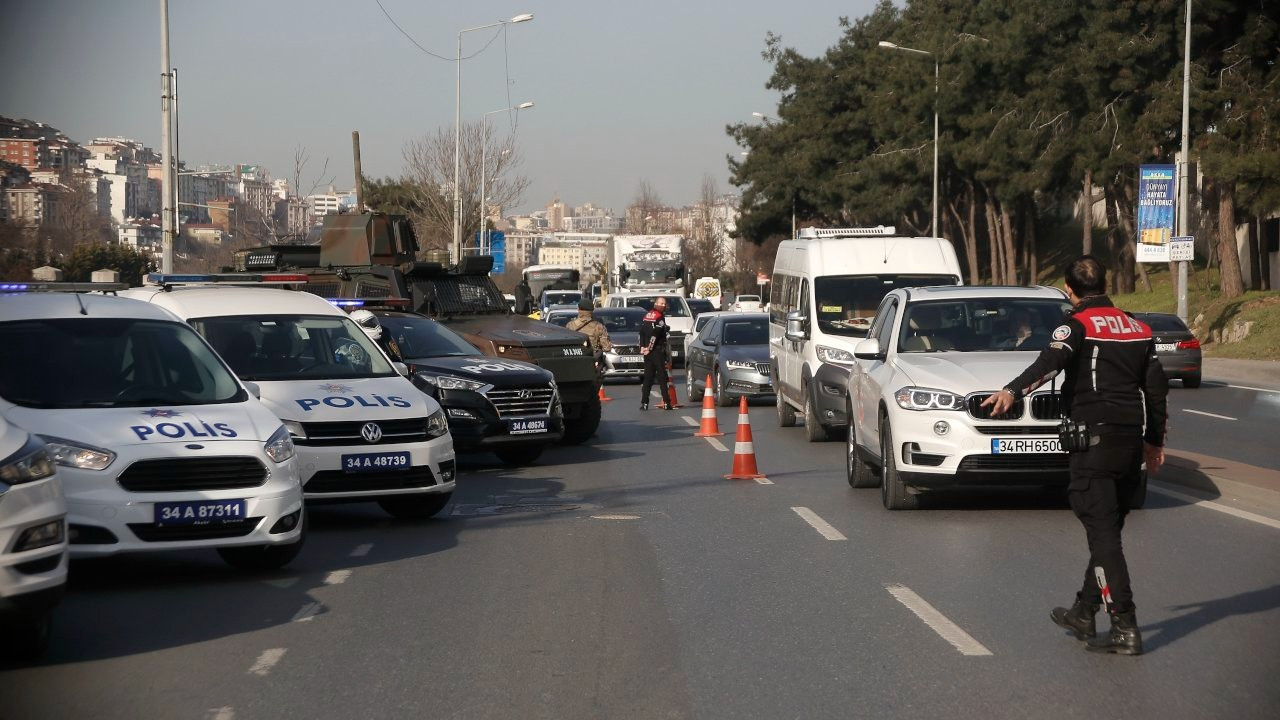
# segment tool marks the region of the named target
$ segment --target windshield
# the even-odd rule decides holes
[[[577,291],[549,291],[544,294],[544,306],[577,304],[582,298],[582,293]]]
[[[549,270],[525,271],[524,277],[530,288],[532,295],[536,298],[545,290],[549,288],[575,289],[580,283],[580,272],[572,269],[547,269]]]
[[[428,318],[413,316],[380,316],[378,319],[385,332],[389,332],[400,348],[401,356],[407,359],[449,356],[472,356],[481,354],[479,350],[453,331]]]
[[[665,313],[665,317],[691,317],[687,307],[679,296],[666,296],[667,302],[667,307]],[[640,307],[650,311],[656,298],[655,296],[648,296],[646,297],[628,297],[626,300],[626,307]]]
[[[1140,321],[1146,324],[1155,332],[1189,332],[1188,328],[1178,317],[1173,315],[1151,314],[1136,314],[1135,317]]]
[[[752,302],[759,303],[761,298],[757,295],[739,295],[737,298],[737,302]]]
[[[214,404],[245,401],[246,394],[211,349],[186,324],[149,320],[104,318],[27,320],[0,324],[0,396],[18,405],[40,408],[92,408]]]
[[[676,263],[648,262],[635,262],[628,268],[629,272],[628,282],[638,283],[669,282],[681,279],[683,272],[682,264]]]
[[[548,323],[562,327],[565,327],[573,318],[577,317],[577,311],[573,312],[554,312],[550,313],[546,320]]]
[[[1039,351],[1048,346],[1053,330],[1061,324],[1069,305],[1065,300],[1033,300],[1014,298],[988,298],[984,299],[920,302],[912,303],[907,306],[900,333],[898,352],[987,351]]]
[[[347,317],[325,316],[260,315],[212,317],[192,320],[191,324],[205,337],[242,380],[251,381],[334,379],[350,379],[392,376],[396,374],[384,355],[368,337]]]
[[[957,277],[950,275],[862,275],[858,276],[829,276],[816,278],[814,285],[814,298],[817,322],[821,331],[828,334],[864,337],[879,306],[885,295],[895,289],[903,287],[920,287],[938,285],[956,285]]]
[[[641,312],[618,312],[596,311],[593,316],[605,326],[608,332],[638,332],[645,313]]]
[[[768,322],[764,317],[757,320],[743,321],[736,320],[724,322],[722,336],[722,345],[766,345],[769,341],[769,333]]]

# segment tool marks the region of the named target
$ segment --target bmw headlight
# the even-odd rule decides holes
[[[275,463],[282,463],[295,455],[295,449],[289,429],[282,425],[272,435],[265,444],[264,451]]]
[[[815,345],[815,349],[816,355],[821,362],[842,365],[852,365],[855,361],[853,354],[847,350],[819,345]]]
[[[726,367],[730,369],[751,370],[755,370],[755,363],[750,361],[731,359],[725,361]]]
[[[448,433],[448,425],[444,414],[442,410],[438,409],[428,416],[426,423],[426,432],[429,439],[438,438]]]
[[[466,390],[478,392],[485,388],[487,384],[483,382],[454,376],[444,375],[429,375],[423,374],[419,376],[429,384],[441,390]]]
[[[60,438],[48,436],[43,436],[47,450],[56,464],[65,467],[94,470],[103,470],[110,466],[117,455],[112,451]]]
[[[21,449],[0,464],[0,484],[14,485],[39,480],[52,475],[55,470],[54,463],[40,438],[32,435]]]
[[[959,395],[940,390],[910,386],[902,388],[895,393],[895,399],[902,409],[921,411],[932,410],[962,410],[964,406],[964,398]]]

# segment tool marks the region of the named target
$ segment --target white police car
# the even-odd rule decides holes
[[[61,598],[67,577],[65,514],[66,508],[61,487],[53,462],[40,439],[0,418],[0,638],[0,655],[37,656],[47,644],[51,611]]]
[[[71,557],[196,548],[216,548],[228,563],[249,570],[281,567],[298,555],[303,539],[302,495],[292,440],[277,418],[245,389],[205,342],[190,327],[162,309],[120,296],[57,292],[0,296],[0,416],[41,436],[58,467],[66,497]]]
[[[210,275],[166,276],[149,275],[148,286],[123,293],[165,308],[187,321],[208,340],[241,379],[257,389],[263,402],[284,421],[297,448],[305,497],[309,500],[377,501],[389,514],[405,518],[427,518],[445,508],[455,487],[455,453],[447,422],[439,404],[416,388],[387,357],[344,312],[317,295],[277,288],[248,286],[255,279],[263,283],[303,283],[306,275]]]

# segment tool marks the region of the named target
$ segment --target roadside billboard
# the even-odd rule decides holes
[[[1173,233],[1176,191],[1175,187],[1176,169],[1173,164],[1163,165],[1141,165],[1138,192],[1137,223],[1137,248],[1136,259],[1140,262],[1166,262],[1170,260],[1169,243]]]

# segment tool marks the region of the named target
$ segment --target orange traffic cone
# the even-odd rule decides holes
[[[669,408],[664,404],[661,406],[667,409],[676,409],[684,406],[679,404],[676,392],[676,387],[672,378],[672,372],[673,368],[672,364],[669,360],[666,365],[668,376],[668,395],[671,404]]]
[[[694,437],[716,437],[724,434],[718,427],[718,419],[716,413],[714,400],[711,387],[713,378],[708,373],[704,390],[700,427]]]
[[[740,401],[738,424],[734,453],[733,466],[730,474],[723,476],[727,479],[735,480],[742,479],[754,479],[766,477],[757,470],[748,413],[747,400],[744,395]]]
[[[603,382],[602,381],[598,394],[598,398],[601,403],[611,402],[614,399],[607,396]]]

